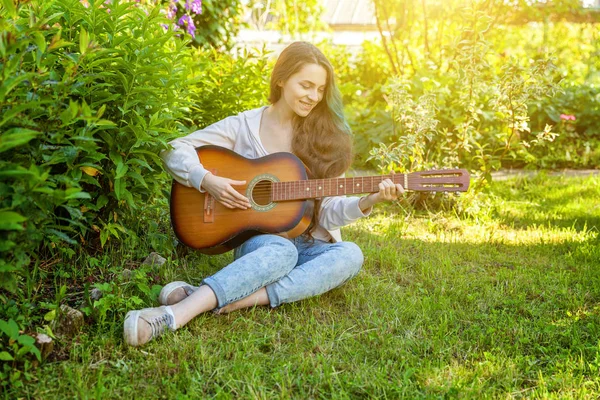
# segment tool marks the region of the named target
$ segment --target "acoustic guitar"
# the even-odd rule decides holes
[[[406,190],[419,191],[466,191],[469,186],[469,173],[463,169],[432,170],[423,172],[362,177],[321,179],[308,179],[304,164],[292,153],[276,153],[257,159],[247,159],[225,148],[210,145],[197,148],[197,154],[204,167],[215,175],[245,181],[246,186],[234,186],[251,201],[251,209],[230,209],[222,205],[207,192],[203,193],[174,181],[171,193],[170,211],[173,228],[178,239],[186,245],[206,254],[219,254],[235,248],[251,237],[263,233],[276,233],[291,238],[301,235],[310,225],[314,207],[314,199],[331,196],[374,193],[379,191],[378,184],[388,177],[395,183],[400,183]]]

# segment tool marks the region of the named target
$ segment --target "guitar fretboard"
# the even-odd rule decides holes
[[[273,183],[272,192],[272,201],[298,200],[352,194],[372,193],[380,191],[378,186],[385,178],[390,178],[396,183],[400,183],[404,185],[404,180],[407,179],[405,174],[396,174],[392,175],[372,176],[347,178],[313,179],[309,180],[282,182],[277,182]]]

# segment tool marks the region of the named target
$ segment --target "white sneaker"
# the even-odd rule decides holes
[[[182,281],[174,281],[164,286],[161,291],[158,300],[160,305],[172,305],[177,303],[184,299],[190,295],[199,288]]]
[[[124,323],[124,338],[126,343],[132,346],[140,346],[161,335],[167,329],[174,331],[176,328],[175,317],[170,307],[165,306],[154,308],[146,308],[141,310],[129,311],[126,315]]]

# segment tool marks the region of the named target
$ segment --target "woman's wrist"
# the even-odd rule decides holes
[[[374,195],[376,195],[376,193],[372,193],[368,195],[361,197],[358,205],[362,212],[364,212],[368,210],[374,205],[378,202],[374,200],[373,199]]]
[[[210,184],[210,181],[211,179],[214,175],[209,171],[205,174],[201,183],[201,189],[206,190],[207,190],[206,184]]]

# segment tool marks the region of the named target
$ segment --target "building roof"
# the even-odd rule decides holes
[[[355,29],[376,28],[376,22],[372,0],[321,0],[324,10],[322,21],[328,24],[334,30],[348,29],[350,30]]]

